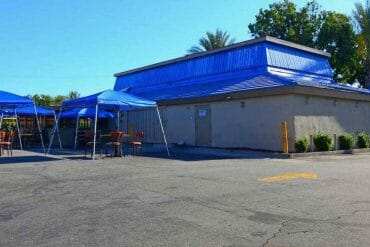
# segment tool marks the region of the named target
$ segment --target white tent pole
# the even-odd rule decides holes
[[[0,120],[0,129],[1,131],[3,119],[4,113],[2,112]]]
[[[117,114],[117,131],[120,131],[120,112],[118,109]]]
[[[63,149],[61,140],[59,127],[57,123],[57,120],[55,112],[54,115],[54,121],[56,128],[56,130],[57,134],[60,147],[60,149]]]
[[[46,155],[48,155],[50,151],[54,138],[55,132],[57,128],[60,118],[62,111],[62,110],[63,109],[61,105],[60,110],[58,114],[58,118],[55,124],[51,134],[49,146],[47,151]]]
[[[93,160],[95,160],[96,146],[96,141],[97,129],[97,125],[98,109],[98,104],[96,104],[95,115],[94,130],[94,136],[93,151]]]
[[[37,127],[38,128],[41,140],[41,142],[43,149],[45,155],[46,155],[46,151],[43,139],[42,132],[38,116],[36,106],[34,103],[34,110],[36,119]]]
[[[74,150],[76,150],[77,146],[77,136],[79,124],[79,116],[78,114],[76,120],[75,135],[74,146]]]
[[[168,156],[170,156],[170,154],[166,138],[162,122],[158,106],[157,105],[156,109],[158,116],[162,132],[164,140],[165,143]]]
[[[22,149],[23,151],[23,146],[21,136],[20,129],[18,121],[18,117],[17,115],[16,108],[14,108],[14,111],[16,119],[16,124],[18,135],[19,140],[20,144],[21,151]]]

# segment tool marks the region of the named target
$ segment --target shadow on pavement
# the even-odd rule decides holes
[[[144,147],[143,151],[139,156],[158,158],[178,160],[187,161],[196,161],[211,160],[234,159],[265,159],[282,158],[286,158],[279,153],[267,152],[263,152],[240,150],[232,150],[212,148],[195,148],[191,147],[179,148],[175,147],[170,149],[171,156],[168,156],[166,151],[162,149],[161,151],[153,151],[153,149]]]
[[[8,156],[4,156],[0,157],[0,164],[6,164],[25,163],[46,162],[51,161],[59,160],[60,159],[50,157],[35,155],[28,155],[26,156],[14,156],[10,157]]]
[[[188,161],[202,161],[211,160],[234,159],[262,159],[285,158],[281,154],[277,153],[269,152],[261,152],[245,150],[234,150],[211,148],[183,147],[171,147],[170,152],[171,156],[168,156],[165,148],[161,147],[144,146],[140,152],[138,156],[150,158],[155,158],[175,160]],[[87,154],[87,157],[84,157],[84,150],[63,149],[63,150],[54,149],[49,153],[54,156],[59,156],[64,159],[75,160],[90,160],[90,153]],[[123,151],[125,155],[132,156],[133,152],[134,151],[130,148],[125,147]],[[97,158],[100,159],[100,151],[97,151]],[[104,151],[103,153],[102,158],[111,158],[109,157],[105,157]]]

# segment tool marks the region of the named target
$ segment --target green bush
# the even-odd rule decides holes
[[[2,127],[1,125],[1,130],[5,131],[9,131],[14,129],[16,125],[15,121],[3,120]]]
[[[303,153],[303,152],[307,152],[309,148],[309,142],[307,138],[308,137],[302,137],[297,140],[296,139],[295,146],[296,152]]]
[[[370,146],[370,139],[369,135],[365,132],[361,132],[360,134],[359,132],[358,139],[358,147],[361,148],[369,148]]]
[[[332,139],[330,135],[326,133],[320,132],[313,137],[313,141],[318,151],[328,151],[332,149]]]
[[[355,143],[354,138],[353,136],[347,133],[345,133],[339,136],[339,149],[342,150],[348,150],[353,148]]]

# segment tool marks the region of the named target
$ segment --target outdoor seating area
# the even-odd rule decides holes
[[[34,150],[41,151],[46,156],[48,156],[52,148],[59,150],[67,150],[71,152],[80,153],[83,149],[83,158],[89,158],[93,159],[109,157],[111,158],[119,157],[143,155],[144,137],[144,130],[130,128],[127,132],[123,131],[120,125],[122,125],[120,116],[132,110],[153,108],[157,110],[158,118],[162,127],[163,140],[166,147],[167,155],[170,155],[163,127],[161,117],[156,102],[137,97],[127,93],[110,90],[106,90],[97,94],[63,102],[58,111],[35,105],[32,99],[19,96],[8,92],[0,91],[1,96],[0,105],[0,157],[5,155],[12,157],[14,154],[13,150]],[[63,145],[63,140],[70,138],[68,137],[64,138],[65,128],[61,123],[63,121],[76,121],[73,133],[73,146]],[[103,119],[108,121],[104,126],[100,126]],[[51,126],[45,122],[52,120]],[[47,150],[44,145],[48,146]]]

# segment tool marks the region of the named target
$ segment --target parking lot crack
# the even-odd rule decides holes
[[[280,234],[281,234],[283,229],[286,225],[289,222],[286,220],[284,220],[281,224],[277,231],[269,238],[262,244],[262,247],[264,247],[268,246],[268,244]]]

